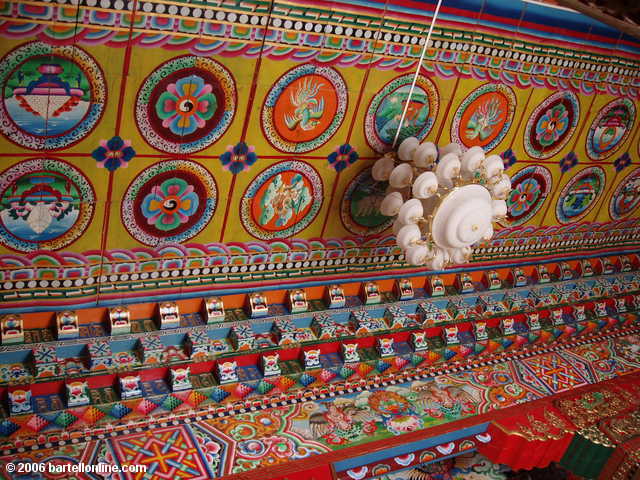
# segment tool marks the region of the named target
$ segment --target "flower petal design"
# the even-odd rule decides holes
[[[206,127],[206,122],[212,118],[217,110],[218,106],[217,98],[213,93],[213,87],[197,75],[189,75],[178,80],[175,84],[171,83],[166,87],[166,91],[159,96],[155,104],[155,112],[162,121],[162,126],[177,135],[184,136],[192,134],[198,130]]]
[[[154,226],[162,231],[170,231],[187,222],[192,215],[196,213],[199,205],[199,199],[192,185],[190,185],[184,180],[180,178],[172,178],[164,181],[161,185],[154,187],[152,191],[145,196],[140,207],[143,215],[147,218],[147,223]]]
[[[126,167],[128,162],[134,158],[136,153],[131,146],[131,140],[123,140],[120,136],[115,136],[108,140],[100,140],[99,145],[90,155],[96,160],[98,168],[105,168],[112,172],[121,167]]]
[[[351,145],[347,144],[342,144],[344,145],[339,146],[335,151],[328,155],[327,159],[330,165],[338,172],[342,171],[349,165],[353,164],[359,157],[359,155],[355,149]]]
[[[576,165],[578,164],[578,159],[574,152],[571,152],[561,159],[560,164],[560,168],[563,173],[567,172],[568,171]]]
[[[135,155],[135,152],[132,147],[127,147],[122,150],[122,155],[121,160],[125,162],[129,162]]]
[[[104,147],[101,146],[97,148],[92,152],[92,156],[96,161],[100,162],[103,162],[106,158],[106,154],[108,150]]]
[[[561,104],[559,104],[546,111],[544,115],[540,119],[536,127],[536,137],[540,144],[547,147],[556,142],[566,131],[569,126],[569,114],[565,106]]]
[[[619,172],[631,164],[631,159],[628,153],[629,152],[627,152],[614,161],[614,165],[617,173],[618,172]]]
[[[166,91],[161,94],[156,103],[155,108],[156,113],[160,119],[164,120],[170,118],[174,116],[176,111],[178,98],[171,92]]]
[[[249,146],[244,142],[240,142],[234,146],[229,145],[226,151],[219,158],[223,167],[234,175],[246,170],[258,160],[258,156],[254,151],[254,146]]]

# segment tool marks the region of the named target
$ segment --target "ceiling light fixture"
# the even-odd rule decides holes
[[[383,215],[396,217],[393,228],[397,243],[403,251],[407,262],[413,265],[424,265],[433,270],[440,270],[450,263],[465,263],[470,260],[473,246],[482,239],[489,240],[494,235],[493,222],[505,218],[507,211],[506,198],[511,189],[511,180],[504,172],[504,162],[498,154],[486,157],[482,148],[476,145],[463,153],[459,145],[451,144],[439,149],[431,142],[420,143],[414,136],[403,140],[396,153],[392,151],[376,161],[372,170],[372,176],[377,181],[389,181],[387,194],[379,208]],[[394,139],[392,149],[397,144],[421,67],[442,2],[438,0],[412,83]]]
[[[507,211],[506,199],[511,189],[510,177],[504,173],[504,163],[499,155],[486,156],[482,148],[476,145],[463,153],[459,145],[453,143],[439,149],[431,142],[420,143],[415,137],[408,137],[401,143],[397,153],[391,152],[376,161],[371,174],[376,181],[389,181],[387,193],[380,206],[380,210],[383,215],[396,217],[393,228],[397,243],[403,251],[407,262],[412,265],[424,265],[433,270],[442,270],[446,265],[466,263],[471,259],[472,246],[482,240],[490,240],[494,233],[493,222],[505,219]]]

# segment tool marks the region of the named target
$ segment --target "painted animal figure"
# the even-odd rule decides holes
[[[499,123],[502,111],[500,108],[500,103],[498,99],[492,98],[481,105],[472,115],[467,124],[466,137],[471,140],[477,138],[478,138],[482,141],[488,138],[493,131],[495,125]]]
[[[290,97],[291,104],[295,107],[293,115],[285,114],[285,123],[290,130],[294,130],[298,126],[303,130],[307,131],[315,128],[320,123],[318,119],[321,118],[324,112],[325,104],[323,96],[316,98],[323,83],[315,83],[307,78],[295,93],[291,92]]]

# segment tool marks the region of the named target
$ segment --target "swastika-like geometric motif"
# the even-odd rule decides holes
[[[577,368],[564,359],[556,353],[552,353],[521,360],[521,362],[553,393],[557,393],[589,384],[589,381],[579,372]]]
[[[171,426],[114,438],[111,442],[114,454],[120,465],[147,465],[147,473],[133,474],[132,479],[136,477],[172,480],[203,480],[216,477],[206,461],[204,456],[192,434],[185,426]]]

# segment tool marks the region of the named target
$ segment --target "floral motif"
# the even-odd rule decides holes
[[[257,458],[263,456],[267,449],[267,447],[262,441],[255,439],[250,439],[240,442],[238,445],[238,449],[239,453],[245,456]]]
[[[536,126],[536,138],[540,144],[546,147],[551,145],[556,142],[569,126],[569,114],[566,108],[563,104],[557,104],[542,115]]]
[[[331,166],[338,172],[344,170],[347,166],[352,164],[358,160],[359,155],[355,149],[351,145],[347,144],[343,144],[328,156],[328,161]]]
[[[419,416],[415,415],[399,415],[386,420],[386,426],[389,431],[395,435],[399,435],[405,433],[418,430],[423,428],[423,424],[422,420]]]
[[[511,192],[507,200],[511,215],[517,217],[531,209],[538,199],[541,193],[540,184],[531,177],[516,185],[514,189]]]
[[[150,73],[138,91],[134,106],[136,126],[146,142],[154,148],[167,153],[183,155],[200,151],[217,142],[228,129],[235,117],[237,96],[236,83],[233,77],[226,67],[210,58],[203,56],[188,55],[176,57],[162,64]]]
[[[561,159],[560,164],[560,168],[563,174],[564,173],[568,171],[578,164],[578,159],[575,153],[571,152]]]
[[[621,171],[625,168],[630,165],[631,161],[631,159],[628,153],[629,152],[625,153],[617,159],[615,160],[614,165],[617,173]]]
[[[91,155],[97,162],[98,168],[105,168],[111,172],[116,170],[121,167],[126,168],[129,162],[136,154],[135,150],[131,147],[131,140],[122,140],[120,136],[115,136],[108,140],[101,140],[98,148],[93,151]]]
[[[528,121],[524,131],[524,145],[526,153],[531,157],[537,159],[546,159],[554,156],[564,148],[575,132],[580,116],[580,106],[577,96],[572,91],[560,90],[548,97],[535,108]]]
[[[510,148],[504,152],[500,155],[503,160],[505,170],[506,169],[507,169],[516,163],[517,161],[515,154],[511,148]]]
[[[162,127],[170,129],[172,133],[182,136],[192,134],[199,128],[203,128],[207,120],[211,119],[217,110],[217,101],[215,96],[212,92],[212,86],[205,83],[203,79],[196,75],[190,75],[166,86],[166,91],[161,94],[156,102],[155,109],[158,116],[162,121]]]
[[[176,228],[180,225],[187,222],[190,216],[196,212],[199,204],[199,200],[197,195],[194,191],[193,186],[188,184],[185,180],[178,178],[171,178],[154,187],[151,192],[144,199],[141,206],[142,213],[147,219],[147,223],[154,226],[158,229],[164,231],[168,231]]]
[[[244,142],[240,142],[234,146],[229,145],[224,153],[220,156],[220,160],[224,168],[234,174],[234,175],[246,170],[257,161],[258,157],[254,150],[254,146],[249,146]]]

